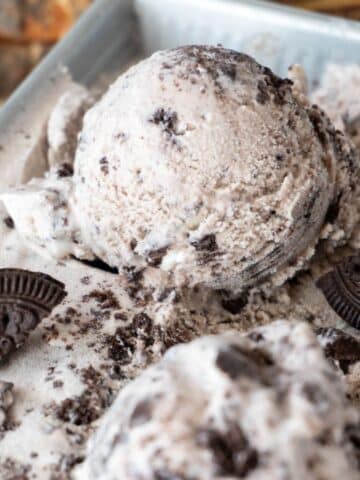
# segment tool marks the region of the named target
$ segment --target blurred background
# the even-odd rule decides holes
[[[0,0],[0,103],[8,96],[33,68],[37,63],[70,28],[79,17],[94,0]],[[360,0],[278,0],[278,3],[287,4],[292,6],[360,20]]]

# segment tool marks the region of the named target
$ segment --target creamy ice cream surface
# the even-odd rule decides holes
[[[340,135],[334,132],[321,111],[301,105],[292,94],[289,81],[280,79],[245,55],[221,48],[192,46],[157,53],[132,68],[115,82],[99,103],[86,114],[75,161],[74,194],[81,213],[81,228],[84,237],[97,255],[112,266],[142,268],[147,264],[155,264],[173,275],[177,284],[206,285],[238,292],[292,264],[292,271],[302,267],[313,251],[330,205],[339,192],[337,172],[350,173],[352,153]],[[347,237],[350,233],[342,231],[341,235]]]
[[[359,280],[360,152],[354,127],[360,111],[350,97],[358,90],[358,67],[329,68],[317,92],[309,93],[304,70],[294,65],[288,74],[292,81],[280,78],[248,56],[219,47],[189,46],[157,53],[127,70],[97,102],[84,87],[68,82],[51,111],[32,143],[31,162],[13,156],[14,175],[0,162],[8,174],[0,183],[0,479],[19,478],[41,480],[203,480],[236,478],[286,480],[359,478],[360,337],[355,327],[360,325]],[[67,297],[53,309],[46,304],[41,281],[36,289],[24,288],[29,271],[46,273],[66,289]],[[34,326],[29,320],[34,308],[45,308],[40,322]],[[47,164],[45,175],[18,186],[18,179],[31,177],[31,164],[37,177]],[[8,339],[22,340],[5,356]],[[22,279],[7,283],[12,273]]]
[[[351,442],[351,432],[360,431],[359,414],[348,405],[340,380],[332,369],[308,325],[285,322],[275,322],[269,326],[256,329],[246,336],[228,334],[216,337],[207,337],[169,350],[159,364],[148,369],[122,391],[104,418],[90,445],[87,459],[76,479],[89,480],[180,478],[203,479],[247,478],[252,479],[336,479],[342,476],[347,479],[357,479],[359,475],[357,460],[360,448]]]
[[[69,220],[66,232],[69,238],[67,252],[62,243],[54,256],[60,258],[74,253],[73,238],[77,239],[81,253],[89,250],[108,264],[121,270],[140,270],[149,265],[168,271],[176,285],[204,285],[239,293],[267,278],[280,283],[304,266],[312,255],[319,237],[331,237],[334,243],[345,242],[351,234],[360,212],[353,210],[349,216],[349,198],[358,184],[359,170],[353,159],[354,153],[340,132],[334,130],[322,111],[298,101],[288,80],[282,80],[247,56],[221,48],[191,46],[157,53],[133,67],[119,78],[97,104],[87,112],[79,139],[74,167],[73,188],[67,197],[77,225]],[[18,201],[16,192],[3,198],[17,224]],[[48,131],[64,105],[69,103],[70,94],[62,99],[50,119]],[[338,201],[338,217],[329,224],[326,215],[334,201]],[[83,105],[85,93],[78,94],[78,108]],[[43,242],[44,251],[53,255],[56,248],[50,248]]]

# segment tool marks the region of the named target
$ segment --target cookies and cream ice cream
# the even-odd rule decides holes
[[[168,477],[169,470],[203,469],[208,478],[233,472],[253,478],[269,478],[268,472],[298,480],[337,476],[355,479],[358,472],[354,459],[359,434],[353,408],[360,397],[360,343],[355,328],[359,321],[357,260],[345,259],[359,248],[359,151],[351,144],[349,128],[337,132],[321,109],[309,102],[305,74],[298,65],[289,72],[294,83],[279,78],[247,56],[221,48],[194,46],[157,53],[122,75],[100,100],[84,114],[94,100],[84,88],[72,84],[39,130],[39,137],[29,139],[36,147],[23,175],[23,160],[14,156],[13,176],[2,162],[9,144],[0,158],[8,175],[0,178],[0,267],[47,273],[64,284],[69,296],[22,340],[20,349],[10,353],[0,364],[0,478],[7,480],[26,475],[37,480],[72,480],[75,467],[85,461],[79,473],[81,479],[98,474],[98,459],[106,466],[99,474],[105,477],[117,466],[122,475],[131,467],[148,469],[144,480],[149,480],[159,462],[156,480]],[[141,396],[139,384],[147,396],[153,387],[164,393],[154,408],[154,420],[137,426],[126,423]],[[214,362],[221,350],[229,349],[229,341],[241,349],[241,366],[252,375],[233,379]],[[1,314],[0,323],[8,331],[19,333],[17,319]],[[146,437],[148,426],[156,431],[162,455],[153,455],[154,442]],[[128,442],[109,443],[113,433],[127,427]],[[38,177],[47,165],[46,174],[14,189],[8,187],[29,178],[31,164]],[[213,412],[215,429],[195,434]],[[298,323],[306,321],[318,334],[328,365],[308,327]],[[331,288],[317,288],[323,278],[332,278],[340,272]],[[287,438],[292,454],[285,459],[280,447]],[[301,388],[312,380],[320,389]],[[153,371],[160,373],[156,383],[149,382]],[[247,403],[248,398],[267,398],[262,402]],[[165,354],[169,347],[193,341]],[[89,450],[87,441],[99,427]],[[142,370],[157,362],[157,366],[141,375]],[[1,405],[1,387],[8,393]],[[179,407],[174,418],[173,399]],[[240,335],[256,328],[252,336]],[[260,361],[271,356],[273,364]],[[128,410],[120,411],[124,401]]]
[[[90,445],[87,458],[76,479],[87,480],[190,478],[194,480],[205,479],[246,478],[255,480],[306,479],[316,480],[345,478],[355,480],[359,477],[358,464],[359,446],[350,439],[356,432],[360,433],[359,413],[348,404],[341,382],[328,362],[310,327],[305,324],[293,324],[282,321],[254,330],[247,336],[229,334],[199,339],[189,344],[175,347],[168,351],[160,363],[147,370],[122,390],[102,422]]]
[[[42,249],[58,258],[74,253],[73,240],[75,236],[79,251],[90,251],[113,268],[139,270],[150,264],[169,272],[175,284],[194,286],[200,284],[239,293],[280,272],[277,282],[282,282],[305,264],[320,237],[332,237],[335,242],[345,241],[350,235],[359,214],[340,211],[338,218],[329,226],[326,215],[332,202],[342,193],[340,205],[348,201],[351,191],[350,182],[356,183],[358,169],[354,167],[353,152],[340,133],[336,132],[320,110],[301,103],[291,91],[291,82],[281,79],[246,55],[221,48],[192,46],[157,53],[132,68],[118,79],[100,101],[85,114],[74,163],[73,190],[66,193],[73,215],[68,214],[65,236],[69,237],[69,248],[52,248],[53,241],[43,242]],[[10,213],[29,242],[32,235],[42,238],[41,222],[33,221],[33,233],[25,231],[22,205],[28,202],[26,192],[16,191],[2,197]],[[42,195],[50,197],[45,186]],[[54,224],[60,224],[54,215]]]

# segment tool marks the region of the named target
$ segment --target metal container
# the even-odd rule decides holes
[[[75,27],[41,63],[16,91],[0,110],[0,169],[8,184],[18,183],[26,179],[20,172],[23,166],[19,158],[27,158],[30,150],[35,148],[34,141],[39,135],[53,105],[66,87],[66,81],[59,82],[61,66],[66,67],[73,79],[87,85],[93,85],[101,74],[121,69],[135,58],[149,54],[155,50],[193,43],[218,44],[248,53],[281,75],[285,74],[288,66],[295,62],[304,65],[311,81],[318,79],[326,63],[360,63],[360,23],[299,10],[263,1],[250,0],[97,0]],[[16,156],[19,163],[15,169],[11,161]],[[20,139],[19,132],[26,132]]]

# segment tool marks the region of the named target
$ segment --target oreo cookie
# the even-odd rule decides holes
[[[64,284],[45,274],[18,269],[0,269],[0,360],[14,350],[23,345],[31,331],[35,329],[42,319],[50,314],[54,307],[58,305],[66,296],[65,288]]]
[[[316,285],[323,293],[327,301],[332,308],[343,320],[356,329],[360,329],[360,255],[348,257],[342,262],[336,266],[334,270],[328,272],[317,280]]]

